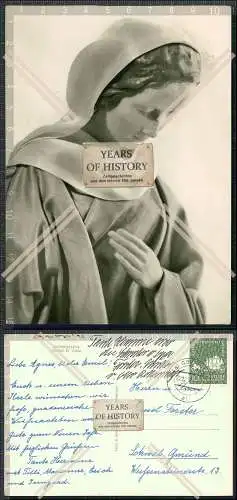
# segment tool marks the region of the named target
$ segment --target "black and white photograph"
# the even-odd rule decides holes
[[[214,325],[231,323],[231,179],[231,21],[230,8],[223,6],[218,11],[208,6],[197,6],[195,13],[189,6],[163,7],[79,6],[8,6],[6,22],[6,108],[7,112],[6,213],[6,268],[4,274],[6,289],[6,324],[98,325]],[[85,182],[85,168],[92,173],[103,167],[105,182]],[[142,171],[149,167],[152,174],[151,182],[143,180]],[[85,163],[85,152],[96,145],[90,163]],[[146,163],[144,148],[152,152],[151,164]]]

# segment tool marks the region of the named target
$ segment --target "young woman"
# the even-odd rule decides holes
[[[67,102],[73,118],[36,130],[20,143],[12,153],[8,167],[8,209],[12,215],[7,229],[15,238],[9,238],[6,248],[10,263],[14,259],[22,259],[7,283],[7,320],[16,323],[127,324],[199,324],[205,321],[204,307],[198,293],[203,264],[189,232],[185,212],[171,191],[157,175],[152,187],[113,188],[87,187],[83,184],[83,142],[142,141],[154,136],[165,123],[169,113],[174,112],[200,80],[201,56],[187,36],[169,28],[131,19],[117,21],[99,39],[82,50],[74,60],[69,73],[67,89]],[[46,239],[54,221],[58,227],[53,239]],[[63,228],[57,222],[65,217],[66,222]]]

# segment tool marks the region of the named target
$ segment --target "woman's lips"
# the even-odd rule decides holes
[[[141,141],[146,139],[149,137],[145,134],[141,133],[140,134],[136,134],[134,137],[135,140],[141,140]]]

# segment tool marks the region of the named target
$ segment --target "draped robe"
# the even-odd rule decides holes
[[[7,225],[7,265],[18,258],[25,252],[27,257],[11,279],[6,278],[7,297],[6,318],[10,323],[24,324],[35,323],[88,324],[114,324],[159,325],[200,324],[205,322],[205,310],[198,291],[203,265],[202,259],[192,240],[187,224],[186,214],[171,191],[160,179],[156,179],[155,185],[139,198],[131,201],[112,201],[100,199],[81,193],[58,177],[33,166],[19,165],[13,169],[8,192],[7,213],[11,215]],[[114,251],[108,240],[108,231],[123,228],[140,238],[155,252],[164,271],[162,280],[154,290],[147,290],[135,283],[114,256]],[[71,208],[73,216],[68,224],[48,241],[45,235],[51,224],[66,210]],[[41,247],[37,246],[33,256],[30,251],[32,244],[41,236],[44,243]]]

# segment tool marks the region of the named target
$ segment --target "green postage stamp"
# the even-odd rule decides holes
[[[227,383],[227,339],[223,338],[216,339],[195,339],[190,341],[190,382],[198,384],[198,383],[225,384]],[[209,370],[203,369],[204,367]]]

